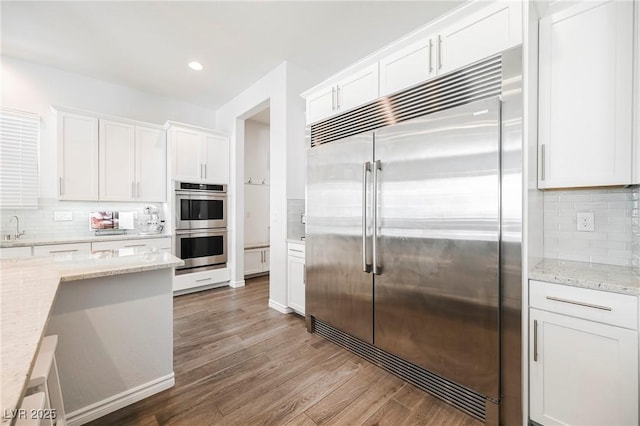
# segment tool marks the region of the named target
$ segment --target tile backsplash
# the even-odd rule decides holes
[[[305,225],[301,223],[301,216],[305,211],[305,199],[287,199],[287,238],[291,238],[296,239],[300,237],[305,235]]]
[[[94,232],[89,229],[89,214],[93,211],[130,211],[142,213],[145,206],[152,205],[158,208],[160,217],[164,220],[163,208],[162,204],[154,203],[97,202],[75,201],[60,201],[56,199],[50,199],[40,198],[38,209],[1,210],[0,233],[15,233],[16,227],[15,221],[11,221],[12,216],[17,215],[20,221],[20,230],[25,232],[25,237],[85,237],[92,236]],[[54,221],[54,215],[56,211],[71,212],[72,216],[72,221]]]
[[[639,187],[635,186],[627,188],[597,189],[556,191],[544,191],[544,257],[550,258],[639,267],[640,259]],[[594,232],[581,232],[576,229],[578,212],[594,212],[595,228]]]

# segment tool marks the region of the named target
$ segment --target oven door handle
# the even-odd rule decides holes
[[[224,229],[205,229],[183,230],[176,230],[175,232],[177,237],[182,236],[196,236],[194,235],[210,236],[227,235],[227,228]]]

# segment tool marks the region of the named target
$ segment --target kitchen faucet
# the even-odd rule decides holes
[[[23,232],[20,232],[19,225],[19,217],[16,215],[14,215],[10,220],[11,223],[15,217],[16,223],[16,231],[15,238],[17,239],[24,235],[25,234],[24,230]]]

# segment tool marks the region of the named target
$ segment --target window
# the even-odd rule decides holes
[[[39,184],[38,173],[38,152],[40,115],[0,107],[0,208],[6,209],[15,208],[37,208]]]

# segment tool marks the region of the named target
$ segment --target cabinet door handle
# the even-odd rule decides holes
[[[340,100],[339,95],[340,91],[340,87],[338,84],[336,87],[336,109],[340,109]]]
[[[442,37],[439,33],[438,38],[438,68],[439,70],[442,69],[443,64],[442,57]]]
[[[533,349],[534,355],[533,353],[534,358],[534,362],[537,362],[538,358],[538,321],[534,319],[534,329],[533,344],[534,348]]]
[[[63,177],[59,177],[59,195],[62,196],[64,192],[63,189]]]
[[[211,280],[213,278],[208,277],[210,278],[205,278],[196,280],[195,282],[202,282]]]
[[[200,167],[200,177],[202,180],[203,176],[203,165],[201,162]]]
[[[433,43],[431,38],[429,38],[429,49],[428,53],[429,59],[429,73],[430,75],[433,71],[432,61],[432,57]]]
[[[141,182],[137,181],[136,186],[136,197],[139,198],[140,198],[140,183]]]
[[[336,108],[335,95],[336,90],[335,87],[332,87],[332,110],[333,112]]]
[[[541,144],[541,180],[544,181],[546,177],[546,165],[545,167],[546,159],[546,155],[545,144]]]
[[[302,250],[293,249],[289,249],[290,251],[295,252],[302,253]]]
[[[131,183],[131,197],[134,198],[135,198],[135,183],[133,180]]]
[[[204,172],[204,177],[206,180],[207,176],[207,164],[205,163],[203,164]]]
[[[306,285],[306,268],[307,267],[303,266],[303,285]]]
[[[130,245],[127,245],[123,246],[126,248],[135,247],[143,247],[147,245],[145,244],[134,244]]]
[[[63,253],[78,252],[78,249],[69,249],[67,250],[57,250],[51,251],[48,253]]]
[[[612,308],[607,306],[591,304],[583,302],[576,301],[565,299],[555,297],[551,296],[547,296],[546,299],[559,302],[564,303],[572,304],[581,306],[591,308],[608,311],[612,311]]]

